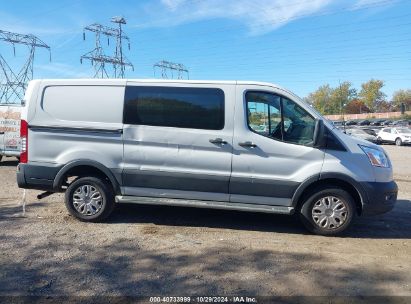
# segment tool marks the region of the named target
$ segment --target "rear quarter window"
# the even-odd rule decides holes
[[[55,119],[59,120],[68,121],[98,122],[107,123],[122,123],[123,107],[124,87],[116,86],[47,86],[43,92],[42,105],[43,110]]]

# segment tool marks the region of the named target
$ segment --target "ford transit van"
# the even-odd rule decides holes
[[[17,173],[18,187],[45,191],[39,198],[58,192],[65,192],[65,203],[69,212],[79,220],[91,222],[100,221],[108,217],[117,203],[130,203],[210,208],[285,214],[299,214],[304,225],[313,233],[325,235],[337,234],[349,227],[355,217],[385,213],[392,209],[397,199],[397,186],[393,179],[392,164],[382,148],[372,143],[344,134],[294,94],[274,84],[244,81],[123,80],[93,80],[31,80],[26,94],[21,123],[21,153]]]

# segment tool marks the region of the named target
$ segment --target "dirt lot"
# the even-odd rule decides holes
[[[394,163],[395,176],[400,188],[398,204],[392,212],[381,216],[358,219],[348,235],[344,237],[321,237],[308,234],[294,217],[236,212],[227,212],[199,209],[124,205],[118,207],[107,223],[99,224],[82,223],[69,216],[60,195],[55,195],[40,202],[35,199],[38,192],[29,190],[25,217],[19,204],[22,194],[15,182],[15,161],[11,158],[4,159],[0,165],[0,295],[149,295],[209,295],[362,295],[411,295],[411,147],[384,146]]]

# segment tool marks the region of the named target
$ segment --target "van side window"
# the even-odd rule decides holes
[[[281,97],[282,105],[282,110],[284,126],[284,135],[283,140],[287,142],[305,145],[313,142],[315,125],[315,119],[310,115],[301,107],[292,101],[286,98]]]
[[[246,93],[248,125],[251,130],[261,135],[286,142],[304,145],[312,144],[314,135],[315,119],[301,107],[292,101],[284,97],[270,93],[262,92],[251,92]]]
[[[253,131],[261,135],[271,137],[282,141],[281,114],[281,104],[280,106],[281,98],[273,94],[253,92],[249,92],[247,96],[248,124]]]
[[[128,86],[125,93],[124,124],[131,124],[183,128],[214,130],[220,130],[224,128],[224,93],[221,89],[207,88],[154,87]]]

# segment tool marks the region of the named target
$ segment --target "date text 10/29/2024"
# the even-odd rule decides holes
[[[167,296],[165,297],[150,297],[149,301],[152,303],[257,303],[257,299],[253,297],[233,296],[229,297],[221,296],[206,296],[184,297]]]

